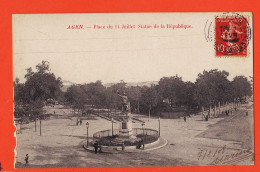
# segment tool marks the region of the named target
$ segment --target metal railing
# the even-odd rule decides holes
[[[146,128],[133,128],[132,131],[134,136],[140,135],[149,136],[159,137],[159,134],[157,130],[150,129]],[[93,134],[93,138],[94,140],[103,138],[104,137],[112,136],[112,130],[102,130],[104,131],[100,131]],[[114,131],[113,129],[113,135],[119,135],[119,129],[115,129]]]
[[[158,131],[153,129],[143,128],[134,128],[133,131],[133,135],[138,136],[136,135],[140,135],[155,136],[159,136]]]
[[[112,130],[102,130],[104,131],[100,131],[93,134],[93,139],[99,139],[105,137],[112,136]],[[114,129],[113,131],[113,135],[118,135],[119,133],[119,129]]]

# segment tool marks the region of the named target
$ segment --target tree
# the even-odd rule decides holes
[[[195,89],[196,87],[194,83],[187,81],[189,82],[185,82],[184,100],[184,104],[187,105],[188,109],[188,112],[190,112],[190,110],[192,107],[197,105],[197,103],[195,99]]]
[[[141,93],[141,89],[143,89],[139,86],[132,86],[128,88],[128,95],[131,105],[132,111],[139,113],[140,111],[140,107]]]
[[[185,92],[185,83],[183,82],[181,77],[179,77],[176,75],[177,76],[169,77],[164,77],[160,79],[159,83],[158,90],[160,94],[164,99],[168,99],[170,103],[171,106],[180,106],[184,104],[185,102],[185,96],[184,98]]]
[[[15,106],[19,104],[26,105],[30,108],[29,109],[26,113],[38,113],[42,112],[41,108],[43,107],[45,101],[50,98],[55,99],[57,98],[61,91],[60,89],[62,85],[62,82],[60,77],[56,78],[54,74],[50,72],[49,66],[49,62],[45,61],[40,62],[36,67],[37,72],[33,72],[32,68],[31,67],[26,69],[27,73],[26,72],[25,79],[26,79],[25,83],[19,83],[19,79],[16,79],[14,83],[14,100]]]
[[[81,87],[83,86],[77,85],[74,85],[70,86],[67,90],[67,91],[64,96],[66,99],[66,100],[71,106],[74,110],[74,113],[76,109],[81,110],[83,111],[86,103],[87,102],[87,98],[83,88]]]
[[[158,90],[158,86],[154,85],[150,86],[152,87],[143,86],[141,90],[140,106],[140,110],[142,113],[146,113],[148,112],[152,114],[154,114],[161,111],[161,106],[159,106],[162,101],[162,97],[159,94]]]
[[[56,99],[60,92],[61,92],[60,88],[62,87],[62,82],[60,77],[56,78],[54,74],[50,72],[49,66],[49,62],[45,61],[42,61],[41,63],[36,66],[37,72],[33,72],[31,68],[27,68],[27,73],[25,76],[26,80],[25,85],[25,92],[27,99],[27,103],[30,103],[36,101],[45,101],[48,99]]]
[[[14,93],[14,103],[17,104],[27,101],[24,99],[26,98],[25,95],[25,87],[23,83],[20,83],[19,78],[16,78],[14,82],[13,81]]]
[[[103,86],[101,81],[97,81],[93,83],[85,84],[82,87],[82,88],[84,91],[87,98],[87,103],[91,105],[94,105],[98,107],[103,107],[107,105],[106,102],[106,88]]]
[[[196,100],[199,104],[200,106],[204,106],[208,107],[212,105],[217,105],[218,102],[225,102],[230,100],[230,82],[227,78],[229,74],[228,72],[224,71],[220,71],[216,69],[212,69],[214,70],[206,71],[204,70],[202,74],[198,74],[198,78],[196,80],[195,85],[196,83],[195,96]]]
[[[111,106],[109,107],[112,107],[116,109],[121,109],[121,101],[118,95],[117,94],[117,93],[122,94],[128,94],[127,96],[129,97],[129,93],[126,86],[127,84],[122,80],[118,83],[114,84],[111,86],[107,88],[108,94],[109,95],[108,100],[107,99],[109,105]]]
[[[240,101],[246,96],[252,96],[252,87],[250,82],[246,77],[242,76],[236,76],[231,83],[232,85],[232,90],[233,98],[237,99],[238,97]]]

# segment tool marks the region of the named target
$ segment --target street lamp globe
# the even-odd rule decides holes
[[[87,129],[89,127],[89,123],[87,121],[86,125]]]

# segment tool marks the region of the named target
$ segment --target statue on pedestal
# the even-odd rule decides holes
[[[120,95],[118,91],[117,94],[121,99],[122,109],[123,114],[124,113],[127,114],[131,112],[130,107],[130,102],[128,101],[128,97],[127,97],[125,92],[124,91],[123,95]]]
[[[130,102],[128,101],[128,97],[126,96],[125,91],[121,96],[117,90],[117,95],[121,98],[122,110],[122,114],[124,115],[118,116],[118,117],[121,121],[119,128],[119,138],[121,138],[128,139],[133,137],[132,128],[132,122],[131,117]]]

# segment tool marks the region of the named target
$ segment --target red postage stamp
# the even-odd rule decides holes
[[[215,35],[215,42],[216,56],[247,56],[248,50],[247,51],[248,39],[248,23],[246,18],[242,16],[234,16],[232,17],[224,17],[216,18],[215,21],[216,34]]]

